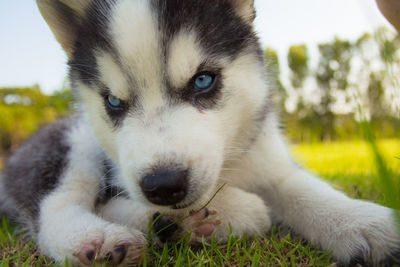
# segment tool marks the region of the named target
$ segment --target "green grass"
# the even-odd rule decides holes
[[[31,241],[27,241],[21,237],[23,234],[20,229],[15,226],[10,224],[9,221],[4,218],[1,218],[0,223],[0,267],[23,266],[59,266],[54,264],[52,260],[42,256],[37,252],[36,245]]]
[[[380,203],[393,206],[395,199],[391,196],[389,191],[397,192],[400,179],[400,140],[384,140],[376,143],[372,142],[347,142],[326,144],[298,145],[293,147],[293,155],[308,169],[317,174],[322,176],[337,188],[344,191],[352,197],[367,199]],[[228,244],[219,244],[213,241],[207,246],[195,248],[188,246],[184,240],[175,244],[161,246],[151,245],[142,260],[142,266],[325,266],[334,265],[329,253],[318,250],[309,243],[303,241],[284,228],[274,227],[271,232],[264,238],[255,239],[246,237],[240,239],[230,238]],[[16,227],[11,225],[7,220],[3,219],[0,225],[0,266],[56,266],[52,261],[41,256],[37,253],[34,243],[23,241]],[[386,185],[381,179],[390,180]]]
[[[377,147],[384,161],[389,173],[383,173],[378,165],[382,163],[377,162],[375,153],[371,147],[370,142],[361,141],[329,143],[330,144],[319,143],[308,145],[297,145],[292,148],[293,154],[299,163],[302,163],[303,167],[316,174],[321,176],[337,188],[345,192],[352,197],[372,200],[385,205],[389,204],[385,199],[386,193],[381,180],[385,176],[390,176],[389,178],[399,183],[400,179],[400,140],[390,139],[392,140],[381,140],[377,142]],[[399,192],[398,188],[394,188]]]

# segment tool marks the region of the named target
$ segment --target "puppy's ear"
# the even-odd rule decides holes
[[[80,25],[88,7],[92,0],[36,0],[40,11],[58,41],[67,54],[69,58],[71,58]]]
[[[235,10],[239,16],[243,18],[247,23],[252,24],[255,18],[256,14],[254,6],[254,0],[229,0],[232,4],[234,6]]]

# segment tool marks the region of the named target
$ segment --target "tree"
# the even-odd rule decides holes
[[[304,43],[299,45],[294,45],[290,47],[287,58],[290,71],[290,80],[293,87],[296,93],[297,102],[296,109],[296,115],[300,122],[305,118],[309,116],[312,111],[312,107],[306,104],[304,83],[310,72],[309,67],[309,59],[307,46]]]
[[[397,100],[400,95],[398,94],[399,82],[398,78],[400,74],[399,69],[400,58],[398,53],[400,49],[400,40],[399,36],[390,32],[385,28],[379,28],[373,35],[369,34],[365,34],[357,40],[355,47],[356,49],[355,54],[362,60],[362,66],[355,69],[357,78],[357,82],[354,85],[358,92],[359,96],[362,116],[359,118],[371,120],[376,125],[384,123],[384,118],[388,118],[393,115],[397,116],[399,113],[393,113],[396,102],[396,91],[397,93]]]
[[[336,100],[334,96],[347,90],[349,85],[348,79],[351,68],[351,62],[353,55],[353,45],[348,41],[341,40],[337,36],[332,43],[319,44],[320,57],[316,75],[316,79],[321,91],[321,100],[317,111],[319,119],[319,121],[323,127],[323,131],[320,137],[321,141],[335,139],[335,129],[334,125],[335,121],[335,116],[333,106]]]
[[[299,45],[294,45],[289,48],[289,52],[287,57],[288,59],[288,63],[291,73],[290,79],[292,84],[294,88],[299,88],[303,87],[305,79],[309,74],[309,59],[307,46],[304,44]]]

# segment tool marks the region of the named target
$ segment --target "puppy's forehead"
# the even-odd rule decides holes
[[[194,75],[199,65],[211,59],[234,57],[250,47],[257,50],[257,39],[254,34],[251,26],[236,15],[229,1],[215,0],[94,0],[86,21],[82,26],[74,59],[70,63],[72,69],[79,73],[82,80],[87,81],[92,81],[103,75],[99,71],[98,51],[109,53],[118,67],[122,70],[130,87],[153,89],[165,84],[177,87],[181,86]]]
[[[129,62],[142,66],[144,73],[152,73],[148,69],[160,71],[164,62],[171,66],[170,61],[176,61],[183,64],[182,58],[187,58],[189,62],[187,67],[192,69],[194,64],[200,64],[207,57],[214,57],[234,56],[249,44],[256,40],[250,25],[242,21],[235,13],[229,1],[207,0],[118,0],[113,15],[111,31],[120,51]]]
[[[225,56],[227,55],[234,56],[251,43],[257,43],[257,39],[254,34],[252,26],[241,19],[237,14],[233,6],[233,1],[219,0],[151,0],[152,8],[157,14],[161,31],[164,35],[164,42],[167,43],[183,30],[195,32],[201,45],[210,56]]]
[[[152,88],[156,86],[161,73],[162,53],[162,38],[158,29],[158,21],[155,13],[151,7],[149,1],[143,0],[119,0],[114,8],[109,28],[111,38],[120,57],[121,64],[130,72],[134,74],[134,78],[140,87],[147,87]],[[155,84],[147,84],[152,81]]]
[[[180,1],[173,1],[121,0],[116,3],[109,28],[112,38],[124,64],[132,71],[140,87],[157,88],[163,80],[167,80],[169,85],[175,88],[182,88],[196,72],[200,65],[206,61],[213,53],[222,56],[216,49],[218,43],[214,42],[210,43],[201,40],[208,37],[204,36],[204,29],[209,27],[206,20],[212,5],[205,6],[202,1],[194,2],[190,0]],[[218,26],[214,23],[210,30],[215,32],[219,31]],[[224,36],[220,36],[218,42],[223,43]],[[197,15],[198,19],[193,16]]]

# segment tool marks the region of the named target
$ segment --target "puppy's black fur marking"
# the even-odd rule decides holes
[[[4,178],[4,187],[7,188],[7,195],[12,199],[19,208],[18,210],[24,214],[18,214],[24,216],[28,216],[35,222],[39,212],[39,205],[44,196],[45,196],[56,187],[63,172],[68,162],[68,156],[70,148],[66,140],[66,134],[74,123],[70,120],[63,120],[44,128],[22,146],[9,160],[4,169],[2,174]]]
[[[87,11],[85,18],[83,18],[77,32],[76,41],[72,58],[68,63],[70,67],[70,76],[74,76],[87,85],[97,87],[99,72],[95,54],[98,51],[106,51],[112,53],[114,51],[110,37],[108,32],[110,15],[113,6],[116,0],[94,0],[91,4]],[[75,80],[72,77],[71,80]]]
[[[190,31],[193,28],[199,35],[199,40],[205,50],[211,57],[228,56],[235,56],[251,43],[258,43],[258,39],[253,32],[251,25],[242,20],[236,13],[234,8],[230,2],[217,0],[213,1],[185,0],[151,0],[152,7],[158,15],[160,27],[163,29],[159,32],[165,32],[164,43],[168,44],[173,37],[182,30],[186,30]]]
[[[258,39],[254,33],[250,24],[246,23],[235,13],[234,8],[229,1],[167,0],[152,0],[151,4],[152,8],[158,15],[159,21],[160,32],[164,34],[162,38],[163,50],[167,53],[170,43],[179,32],[184,31],[190,32],[192,30],[197,33],[198,41],[204,49],[203,50],[211,60],[215,58],[227,57],[232,60],[240,53],[247,49],[253,49],[256,55],[260,54],[258,46],[253,44],[258,44]],[[183,90],[181,94],[175,94],[179,89],[169,87],[169,92],[172,97],[172,103],[178,102],[177,95],[182,100],[191,104],[200,110],[213,109],[218,108],[219,99],[221,98],[221,90],[223,79],[222,75],[218,75],[218,82],[213,90],[203,94],[194,95],[193,88],[189,87]],[[205,63],[204,66],[200,66],[201,71],[214,71],[215,66],[208,68]],[[218,69],[216,74],[221,74],[221,69]],[[168,76],[165,79],[168,85]],[[202,17],[197,15],[202,13]],[[163,55],[167,59],[168,55]]]
[[[155,221],[153,226],[153,230],[157,235],[160,241],[164,243],[168,241],[174,234],[178,229],[178,226],[172,221],[163,216],[158,212],[156,212],[153,216],[153,221]]]

